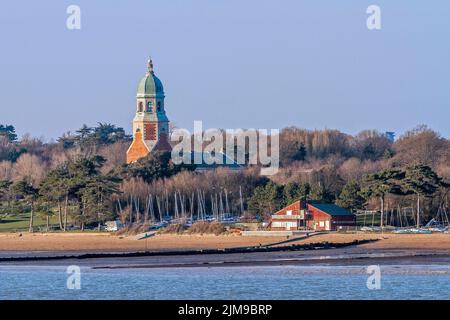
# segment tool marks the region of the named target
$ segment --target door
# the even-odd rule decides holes
[[[325,230],[330,230],[330,222],[331,221],[327,220],[325,222]]]

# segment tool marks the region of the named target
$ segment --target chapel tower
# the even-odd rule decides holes
[[[152,58],[149,58],[147,66],[148,70],[144,78],[139,82],[137,91],[136,102],[136,113],[133,122],[133,141],[127,152],[127,163],[132,163],[154,151],[171,151],[171,147],[169,141],[169,121],[166,115],[164,101],[165,96],[162,83],[154,74]]]

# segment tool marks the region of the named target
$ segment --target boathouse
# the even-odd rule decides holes
[[[308,217],[307,224],[310,229],[321,231],[337,230],[342,229],[347,229],[352,228],[356,226],[356,215],[352,213],[348,210],[344,208],[338,206],[334,204],[324,203],[308,203],[307,205]]]
[[[285,231],[304,230],[304,229],[320,231],[327,231],[345,229],[351,228],[356,226],[356,216],[348,210],[333,204],[328,203],[310,202],[301,201],[299,200],[285,207],[272,215],[268,227],[270,230],[277,231]]]
[[[286,231],[299,230],[306,227],[306,207],[305,202],[301,201],[296,201],[275,213],[271,216],[271,220],[268,226],[270,230],[277,231]]]

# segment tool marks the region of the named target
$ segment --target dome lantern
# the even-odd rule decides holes
[[[138,85],[137,93],[137,97],[164,97],[164,92],[162,83],[159,78],[155,76],[154,72],[153,63],[150,56],[147,62],[147,69],[148,69],[144,78],[142,78]]]
[[[147,62],[147,64],[148,70],[147,75],[153,74],[154,72],[153,67],[153,63],[151,58],[150,56]]]

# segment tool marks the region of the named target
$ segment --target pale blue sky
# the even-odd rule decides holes
[[[420,124],[427,124],[445,136],[450,137],[450,1],[419,1],[311,0],[305,1],[217,0],[91,1],[17,1],[2,2],[0,9],[1,56],[0,61],[0,123],[15,125],[19,134],[29,133],[49,139],[79,128],[83,123],[110,122],[122,126],[129,132],[135,108],[135,92],[138,81],[145,74],[147,55],[152,54],[156,73],[165,86],[167,115],[177,126],[192,129],[194,120],[204,120],[204,127],[239,128],[280,128],[293,125],[306,128],[335,128],[352,134],[364,129],[376,129],[401,133]],[[366,27],[366,7],[376,3],[382,8],[382,31],[369,31]],[[66,9],[69,4],[78,4],[82,11],[82,29],[74,32],[66,29]]]

